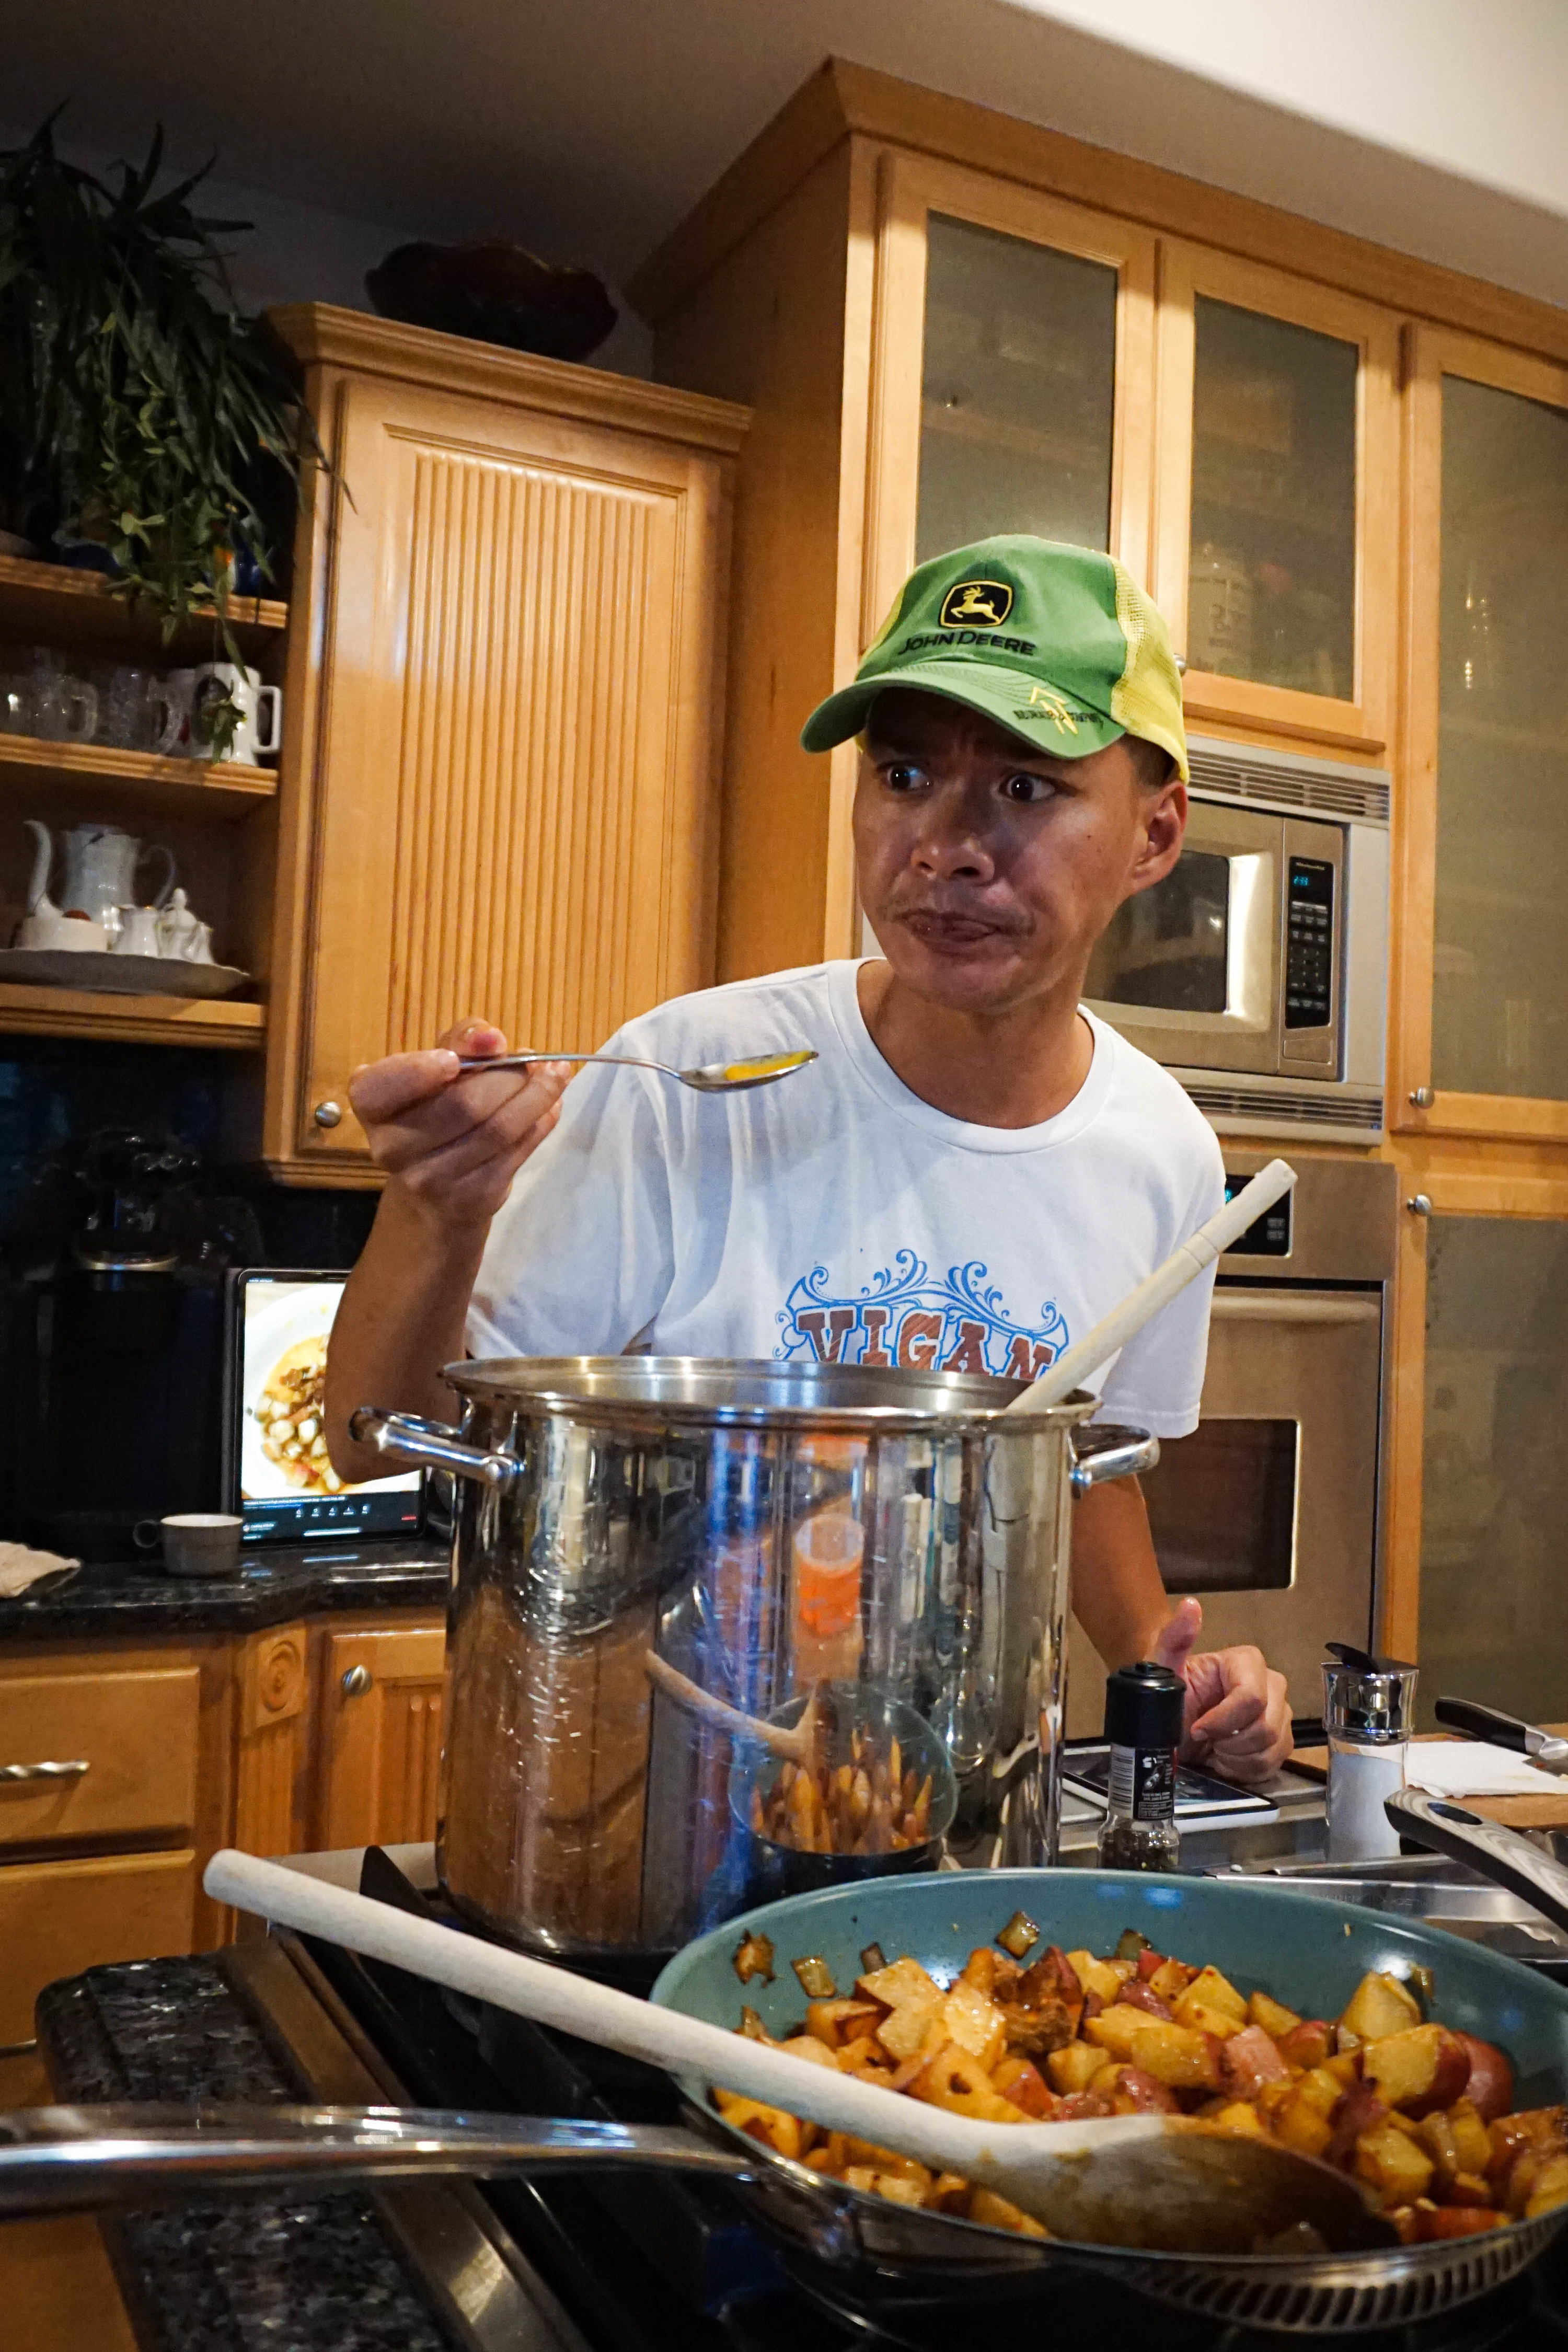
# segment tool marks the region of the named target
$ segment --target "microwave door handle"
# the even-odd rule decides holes
[[[1360,1294],[1341,1297],[1308,1295],[1300,1297],[1263,1297],[1219,1286],[1213,1295],[1213,1313],[1227,1320],[1245,1320],[1307,1326],[1341,1326],[1382,1319],[1382,1299],[1377,1294]]]

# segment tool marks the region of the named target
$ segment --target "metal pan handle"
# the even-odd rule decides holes
[[[1568,1929],[1568,1870],[1516,1831],[1483,1818],[1453,1801],[1406,1786],[1385,1799],[1384,1813],[1398,1832],[1424,1846],[1469,1864],[1487,1878],[1522,1897],[1558,1927]]]
[[[1076,1499],[1095,1486],[1152,1470],[1161,1456],[1158,1438],[1139,1429],[1102,1423],[1072,1432],[1074,1458],[1069,1485]]]
[[[475,1479],[498,1491],[505,1492],[520,1475],[521,1465],[515,1457],[478,1448],[464,1442],[452,1426],[418,1416],[363,1405],[351,1417],[350,1433],[356,1443],[373,1447],[377,1452]]]

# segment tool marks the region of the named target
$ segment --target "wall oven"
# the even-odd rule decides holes
[[[1142,1050],[1170,1067],[1220,1131],[1373,1138],[1382,1131],[1389,888],[1389,779],[1385,772],[1194,737],[1190,741],[1190,818],[1181,859],[1164,881],[1123,904],[1095,951],[1084,992],[1092,1008]]]
[[[1398,1210],[1396,1170],[1382,1162],[1300,1158],[1297,1188],[1220,1259],[1198,1430],[1164,1446],[1159,1466],[1142,1481],[1163,1576],[1171,1594],[1196,1593],[1205,1608],[1204,1648],[1255,1642],[1289,1681],[1294,1715],[1308,1722],[1321,1716],[1321,1668],[1328,1639],[1373,1642],[1381,1547],[1380,1466]],[[1072,1737],[1098,1731],[1102,1711],[1104,1666],[1075,1623],[1069,1649],[1068,1721]],[[1237,1190],[1270,1155],[1226,1150],[1227,1185]]]

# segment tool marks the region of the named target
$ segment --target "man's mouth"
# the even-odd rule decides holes
[[[897,916],[898,922],[922,943],[937,952],[958,953],[993,943],[1001,945],[1016,936],[1016,927],[976,913],[915,908]]]

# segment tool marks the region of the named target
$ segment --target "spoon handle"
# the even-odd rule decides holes
[[[797,1763],[810,1761],[811,1748],[809,1738],[803,1739],[798,1729],[776,1726],[752,1716],[700,1687],[651,1650],[645,1654],[644,1665],[647,1677],[677,1705],[733,1734],[756,1739],[778,1756]]]
[[[661,1064],[636,1057],[612,1056],[601,1054],[534,1052],[530,1051],[494,1056],[459,1057],[458,1066],[461,1071],[495,1071],[523,1068],[552,1062],[580,1064],[601,1063],[653,1069],[668,1075],[678,1075]]]

